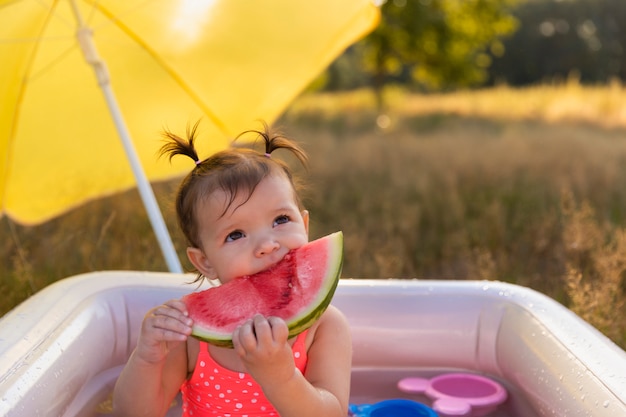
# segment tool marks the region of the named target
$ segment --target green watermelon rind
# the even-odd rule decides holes
[[[329,288],[323,297],[324,291],[320,291],[320,296],[318,297],[323,299],[317,303],[312,301],[311,305],[317,304],[317,307],[302,312],[299,316],[295,317],[287,324],[289,329],[289,337],[294,337],[311,327],[321,316],[326,310],[331,302],[338,284],[341,275],[343,264],[343,236],[341,232],[337,232],[331,236],[336,235],[336,242],[331,239],[329,245],[337,247],[338,250],[329,249],[329,255],[331,258],[326,264],[334,267],[325,273],[334,277],[331,281],[330,278],[325,288]],[[322,281],[326,283],[326,278]]]
[[[311,327],[322,315],[326,310],[331,302],[337,287],[341,275],[343,264],[343,233],[339,231],[326,236],[329,245],[326,275],[322,281],[325,285],[320,289],[318,299],[323,298],[317,303],[317,299],[310,303],[311,308],[303,311],[287,323],[289,331],[289,338],[294,337]],[[207,330],[198,326],[193,326],[192,335],[198,339],[216,346],[233,348],[232,335],[207,331]]]

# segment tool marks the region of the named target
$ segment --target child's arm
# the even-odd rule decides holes
[[[191,331],[192,322],[187,313],[185,305],[180,300],[171,300],[160,306],[154,308],[147,313],[143,321],[137,345],[116,383],[113,398],[114,415],[128,417],[136,416],[149,417],[161,417],[165,415],[187,374],[187,353],[186,340]]]
[[[249,372],[261,386],[266,396],[282,417],[317,417],[321,415],[328,417],[346,417],[348,410],[350,384],[352,349],[349,327],[346,319],[340,311],[331,306],[322,316],[314,329],[314,339],[308,351],[308,362],[304,376],[295,366],[291,347],[286,343],[288,330],[282,319],[270,318],[264,321],[257,316],[254,320],[253,325],[243,326],[234,333],[235,348],[245,364]]]

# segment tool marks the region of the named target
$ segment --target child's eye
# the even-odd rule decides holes
[[[239,239],[244,237],[245,236],[243,232],[238,230],[236,231],[234,231],[228,234],[226,238],[226,242],[231,242]]]
[[[286,215],[280,215],[282,216],[278,216],[274,221],[274,226],[287,223],[290,221],[290,217]]]

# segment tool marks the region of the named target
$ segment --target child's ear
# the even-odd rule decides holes
[[[214,277],[215,272],[204,253],[201,249],[193,247],[188,247],[186,251],[189,260],[201,274],[208,278]]]
[[[308,236],[309,230],[309,214],[308,210],[302,210],[301,213],[304,224],[305,229]]]

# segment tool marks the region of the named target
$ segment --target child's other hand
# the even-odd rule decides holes
[[[234,349],[241,359],[250,375],[261,385],[285,382],[294,376],[295,364],[291,347],[287,342],[289,330],[284,320],[277,317],[270,317],[266,318],[261,315],[257,316],[238,327],[233,334],[233,341]]]
[[[159,362],[164,360],[169,352],[175,345],[186,341],[192,330],[193,320],[188,317],[186,305],[181,300],[171,300],[148,311],[144,318],[136,350],[136,352],[142,360],[151,363]]]

